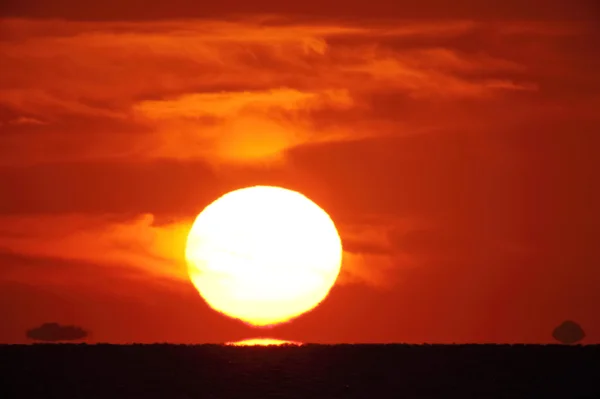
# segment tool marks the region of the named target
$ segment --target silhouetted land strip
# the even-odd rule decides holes
[[[215,345],[190,346],[161,344],[153,345],[133,345],[37,344],[37,345],[0,345],[0,365],[1,371],[0,398],[138,398],[142,399],[161,398],[179,399],[188,398],[298,398],[307,399],[330,398],[478,398],[562,398],[567,399],[600,398],[600,346],[520,345],[318,345],[271,347],[235,347]]]

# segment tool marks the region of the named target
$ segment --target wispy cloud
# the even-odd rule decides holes
[[[155,276],[179,280],[186,276],[185,266],[183,259],[185,240],[190,224],[184,221],[161,225],[155,225],[153,215],[145,214],[132,219],[127,219],[112,217],[97,217],[82,215],[69,215],[30,217],[3,217],[0,233],[0,249],[21,255],[87,262],[110,268],[132,268],[147,276]]]
[[[353,107],[353,101],[346,91],[305,92],[289,89],[278,89],[258,92],[228,92],[195,94],[179,97],[171,100],[143,101],[134,106],[134,113],[145,123],[154,124],[161,133],[157,137],[158,141],[151,155],[185,159],[201,156],[223,162],[274,160],[281,156],[286,149],[307,142],[317,142],[337,138],[335,131],[323,131],[315,132],[303,114],[312,110],[324,108],[345,110]]]
[[[42,145],[79,134],[68,122],[74,118],[87,119],[90,125],[107,127],[103,134],[76,144],[80,159],[122,157],[141,159],[168,158],[206,158],[213,162],[262,162],[282,159],[287,148],[306,143],[333,140],[349,140],[387,133],[395,128],[380,129],[386,122],[397,127],[398,121],[382,120],[372,102],[373,96],[389,92],[417,101],[454,101],[468,99],[491,100],[506,93],[537,90],[536,81],[523,73],[526,67],[517,61],[496,55],[466,51],[443,40],[461,41],[478,32],[496,32],[511,29],[512,34],[544,35],[549,28],[498,26],[491,28],[469,21],[450,21],[435,23],[370,24],[346,23],[292,23],[284,19],[249,18],[229,21],[210,20],[124,23],[4,20],[0,56],[4,72],[0,78],[0,105],[24,120],[43,120],[48,124],[37,141]],[[50,160],[61,157],[58,149],[27,156],[24,140],[3,134],[5,152],[22,154],[21,162]],[[117,122],[144,133],[129,134],[113,129]]]
[[[191,226],[192,220],[176,220],[169,223],[157,223],[153,215],[145,214],[132,218],[113,216],[95,216],[75,214],[69,215],[27,217],[1,217],[0,250],[24,256],[71,261],[79,261],[111,269],[124,269],[144,277],[165,279],[175,282],[188,280],[184,254],[187,235]],[[342,269],[338,284],[363,284],[380,288],[389,288],[395,281],[389,277],[392,273],[398,276],[398,271],[415,266],[414,259],[394,246],[388,237],[391,231],[409,231],[412,224],[401,222],[391,225],[388,221],[368,224],[355,223],[339,226],[344,248]]]

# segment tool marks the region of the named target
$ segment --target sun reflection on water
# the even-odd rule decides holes
[[[234,346],[278,346],[289,345],[300,346],[304,344],[296,341],[283,340],[270,338],[252,338],[254,339],[249,339],[238,341],[234,341],[225,343],[225,345]]]

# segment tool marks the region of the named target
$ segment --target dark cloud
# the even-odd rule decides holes
[[[42,341],[48,341],[52,342],[59,341],[69,341],[82,340],[88,336],[88,332],[81,328],[81,327],[69,325],[61,325],[53,322],[51,323],[45,323],[38,327],[31,329],[26,332],[27,337],[33,340]]]
[[[556,327],[553,331],[552,335],[554,339],[561,343],[566,344],[573,344],[580,341],[585,337],[585,333],[579,324],[573,321],[567,320]]]

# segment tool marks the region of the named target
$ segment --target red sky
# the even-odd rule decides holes
[[[345,1],[222,1],[203,6],[193,0],[104,2],[9,0],[0,5],[0,323],[0,342],[26,342],[25,331],[48,321],[81,326],[91,331],[90,342],[223,342],[262,336],[308,342],[550,342],[552,329],[567,318],[580,322],[590,343],[600,343],[600,223],[598,178],[600,141],[600,7],[593,1],[456,1]],[[197,213],[224,192],[253,184],[274,184],[301,191],[328,211],[339,228],[345,251],[341,277],[325,302],[309,314],[268,331],[253,329],[210,310],[187,280],[183,256],[186,232]]]

